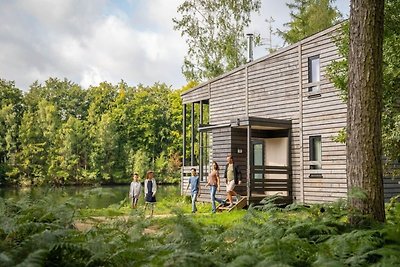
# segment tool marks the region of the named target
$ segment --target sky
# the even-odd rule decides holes
[[[34,81],[42,83],[50,77],[65,78],[86,88],[92,85],[96,86],[101,82],[106,81],[115,84],[123,80],[132,86],[140,84],[151,85],[157,82],[165,83],[173,88],[180,88],[187,83],[180,71],[187,48],[184,37],[181,37],[180,33],[173,30],[172,18],[179,16],[176,11],[182,0],[0,0],[0,79],[15,81],[16,86],[26,92]],[[286,0],[262,0],[262,6],[259,14],[252,14],[252,23],[246,32],[260,33],[265,43],[269,42],[269,25],[265,20],[273,17],[272,30],[283,29],[283,24],[290,21],[289,10],[285,4]],[[349,0],[337,0],[336,5],[346,18],[349,13]],[[267,55],[266,46],[254,49],[254,59]],[[271,45],[280,47],[284,43],[279,37],[273,36]]]

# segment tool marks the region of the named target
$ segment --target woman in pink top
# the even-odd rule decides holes
[[[220,191],[220,186],[219,167],[217,163],[218,162],[213,161],[211,171],[208,176],[208,180],[206,186],[210,186],[210,192],[212,207],[212,213],[214,213],[216,212],[216,208],[215,201],[225,204],[223,200],[220,199],[215,196],[217,190]]]

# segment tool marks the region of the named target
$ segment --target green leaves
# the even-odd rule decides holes
[[[116,85],[104,82],[85,90],[79,86],[65,79],[49,78],[44,84],[34,83],[25,95],[15,87],[13,82],[0,81],[0,184],[23,183],[39,184],[43,183],[61,185],[65,184],[126,183],[130,181],[132,173],[136,170],[140,172],[142,177],[149,168],[156,169],[158,181],[176,182],[179,175],[181,143],[182,106],[180,96],[181,90],[173,90],[165,84],[156,83],[152,86],[144,86],[130,87],[123,81]]]
[[[199,81],[215,77],[235,68],[245,63],[244,51],[246,46],[246,41],[244,33],[244,29],[250,24],[250,14],[253,12],[258,12],[261,6],[261,0],[250,0],[238,1],[226,0],[218,1],[204,0],[200,1],[190,0],[186,0],[179,6],[177,11],[182,17],[173,19],[174,29],[180,31],[182,36],[186,36],[186,42],[188,46],[188,51],[182,67],[182,71],[188,81]]]
[[[311,35],[328,28],[338,22],[341,17],[341,15],[337,8],[332,6],[333,0],[296,0],[291,3],[286,4],[292,12],[290,13],[292,20],[284,25],[290,28],[288,31],[282,31],[278,30],[278,34],[284,39],[286,43],[291,44],[295,43]]]

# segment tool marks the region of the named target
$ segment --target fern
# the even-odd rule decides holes
[[[162,266],[170,267],[181,266],[211,267],[222,266],[222,265],[215,262],[215,259],[201,253],[195,252],[181,251],[177,251],[167,258]]]
[[[329,226],[323,223],[318,223],[311,221],[307,222],[300,222],[294,225],[288,229],[287,230],[285,234],[286,235],[294,233],[295,234],[300,238],[304,238],[308,240],[309,242],[318,243],[323,242],[327,240],[333,235],[337,235],[338,231],[336,227]]]
[[[16,265],[18,267],[39,267],[43,266],[47,256],[48,252],[48,251],[43,249],[39,249],[35,251],[34,251],[27,256],[22,262]]]
[[[327,241],[327,247],[325,247],[325,258],[332,258],[339,261],[343,264],[351,266],[364,266],[368,264],[375,263],[380,260],[381,256],[377,251],[378,249],[383,247],[384,243],[383,235],[379,231],[373,230],[354,230],[354,231],[333,237]]]
[[[211,215],[197,214],[193,216],[183,213],[180,208],[174,211],[173,217],[146,219],[140,210],[131,211],[128,219],[109,218],[103,219],[85,218],[93,225],[88,231],[77,231],[72,224],[79,209],[86,206],[85,201],[90,200],[91,196],[103,193],[98,188],[73,199],[65,199],[60,203],[51,197],[45,197],[35,203],[28,198],[23,201],[7,200],[0,202],[0,250],[0,266],[30,265],[35,266],[371,266],[400,266],[400,256],[396,256],[400,250],[399,203],[394,201],[387,206],[391,216],[386,225],[370,225],[369,229],[353,228],[345,222],[348,215],[345,202],[334,203],[330,205],[313,205],[309,207],[293,204],[284,208],[277,205],[275,197],[264,200],[264,206],[249,208],[247,212],[237,212]],[[176,207],[180,207],[189,203],[177,203]]]

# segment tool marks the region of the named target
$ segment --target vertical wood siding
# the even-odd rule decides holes
[[[345,103],[340,99],[338,90],[333,87],[326,74],[326,69],[334,58],[336,60],[340,59],[336,46],[332,41],[331,34],[326,34],[308,43],[302,44],[302,70],[303,110],[303,143],[304,173],[304,203],[310,203],[330,201],[334,201],[340,198],[345,198],[347,193],[346,164],[346,145],[332,140],[337,136],[339,131],[346,126],[346,120],[347,108]],[[320,95],[312,95],[308,91],[308,58],[319,54],[320,62]],[[321,135],[322,151],[322,168],[319,170],[310,170],[309,153],[310,147],[309,140],[310,136],[317,136]],[[311,178],[310,174],[321,174],[322,178]]]
[[[341,59],[332,38],[337,32],[336,27],[301,41],[301,46],[295,45],[283,49],[268,57],[226,74],[220,78],[215,79],[192,90],[182,96],[183,102],[188,103],[209,99],[210,124],[215,125],[229,123],[236,118],[245,116],[288,120],[292,120],[292,129],[291,152],[293,191],[294,202],[304,200],[305,203],[328,202],[346,197],[347,191],[346,166],[346,145],[333,141],[340,130],[346,126],[347,107],[340,97],[339,92],[330,82],[325,71],[332,61]],[[212,139],[213,143],[212,156],[220,165],[222,177],[225,166],[227,153],[231,153],[241,168],[244,178],[246,173],[246,159],[247,151],[246,130],[234,128],[225,128],[212,130]],[[320,91],[318,95],[308,92],[308,58],[317,55],[320,59]],[[322,145],[322,170],[311,170],[309,159],[309,137],[321,135]],[[396,180],[385,179],[385,199],[400,192],[400,186]],[[310,174],[321,174],[320,178],[311,178]],[[237,154],[237,148],[242,148],[243,154]],[[301,125],[303,137],[300,141],[300,129]],[[246,108],[246,99],[249,103],[247,115]],[[300,170],[301,162],[303,156],[303,170]],[[303,96],[300,100],[300,89]],[[300,114],[301,106],[303,112]],[[301,187],[303,181],[303,191]]]

